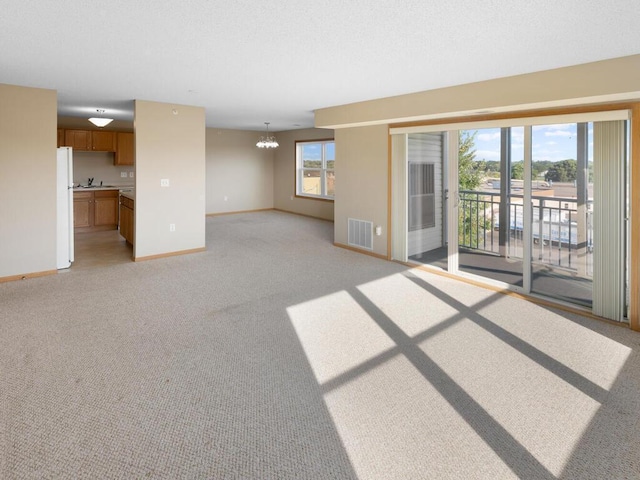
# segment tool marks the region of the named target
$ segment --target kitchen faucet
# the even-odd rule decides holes
[[[88,186],[91,186],[93,182],[94,178],[88,178]]]

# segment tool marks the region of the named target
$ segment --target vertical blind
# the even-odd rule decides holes
[[[594,122],[594,145],[593,149],[594,161],[594,263],[593,308],[594,314],[613,320],[622,321],[624,316],[624,287],[625,265],[624,246],[625,186],[626,130],[624,121]]]

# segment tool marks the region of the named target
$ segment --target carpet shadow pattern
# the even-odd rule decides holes
[[[625,329],[556,311],[442,277],[334,247],[332,223],[272,211],[207,218],[207,251],[198,254],[91,269],[71,270],[65,274],[0,285],[0,477],[11,479],[52,478],[256,479],[525,478],[633,478],[640,475],[640,466],[634,447],[640,440],[638,381],[640,335]]]

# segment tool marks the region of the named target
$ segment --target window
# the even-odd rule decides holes
[[[334,196],[335,169],[335,144],[334,140],[320,140],[312,141],[296,142],[296,195],[300,196],[333,200]]]
[[[431,163],[409,163],[409,183],[408,187],[409,203],[409,231],[419,230],[434,227],[435,223],[435,165]]]

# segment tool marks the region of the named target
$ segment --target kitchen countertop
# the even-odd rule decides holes
[[[115,190],[119,190],[119,188],[117,187],[92,187],[88,188],[84,187],[74,187],[73,190],[75,192],[87,192],[96,191]]]
[[[120,186],[114,185],[107,185],[105,186],[101,186],[81,187],[83,186],[78,187],[74,186],[73,189],[74,192],[89,191],[96,191],[112,190],[129,189],[133,189],[133,186],[119,185]]]
[[[128,198],[132,200],[135,200],[134,193],[132,192],[121,192],[120,195],[124,197]]]

